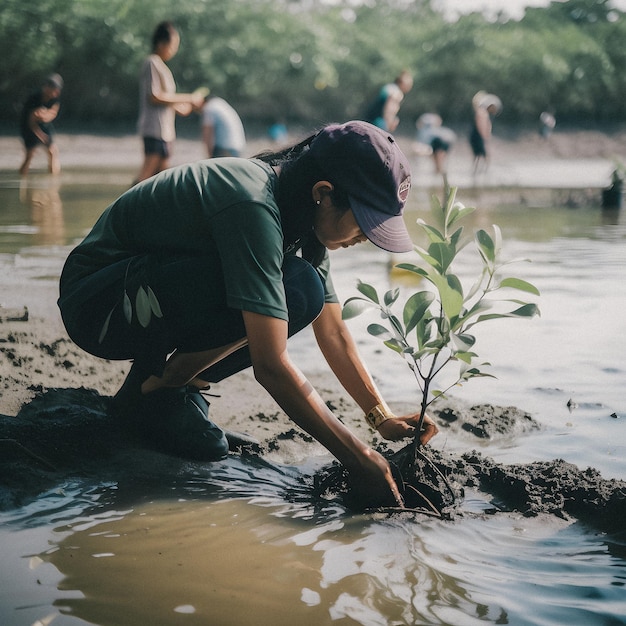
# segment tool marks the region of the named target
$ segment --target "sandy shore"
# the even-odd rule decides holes
[[[609,133],[596,130],[573,130],[556,132],[546,140],[535,132],[496,128],[490,150],[492,157],[488,172],[477,180],[472,177],[472,153],[463,131],[459,131],[457,142],[450,153],[449,174],[451,184],[461,187],[479,186],[505,186],[560,188],[604,187],[609,184],[615,161],[626,163],[626,129]],[[134,172],[140,167],[142,158],[141,140],[131,132],[112,135],[89,133],[73,134],[58,132],[57,140],[63,168],[122,168]],[[412,135],[398,136],[398,141],[406,154],[411,156],[415,170],[414,184],[421,187],[439,184],[439,177],[435,176],[430,158],[417,156]],[[199,139],[187,133],[177,139],[171,163],[176,164],[204,158],[203,147]],[[23,148],[18,136],[0,136],[0,170],[16,170],[23,156]],[[273,147],[268,138],[262,135],[251,135],[248,144],[248,155]],[[33,163],[33,170],[46,168],[44,153],[38,153]],[[300,140],[309,129],[293,129],[290,140]]]
[[[24,316],[22,309],[0,309],[0,457],[4,458],[0,488],[0,508],[15,506],[61,476],[87,466],[87,459],[94,460],[104,453],[114,454],[121,441],[118,430],[99,426],[108,423],[107,399],[121,386],[129,364],[101,360],[84,353],[69,340],[56,313],[44,317]],[[548,468],[552,476],[545,480],[546,467],[519,466],[503,468],[475,453],[464,458],[442,457],[437,453],[438,462],[457,478],[460,485],[487,488],[492,494],[517,481],[523,494],[508,506],[529,514],[548,512],[563,516],[580,515],[607,529],[608,520],[622,520],[626,507],[626,484],[587,474],[584,478],[576,468],[556,461]],[[484,184],[546,186],[599,188],[608,184],[614,158],[626,155],[626,134],[610,137],[595,132],[556,134],[547,142],[533,134],[510,140],[495,138],[493,150],[497,156]],[[327,451],[295,428],[267,393],[255,381],[248,371],[223,382],[211,390],[219,396],[211,399],[211,415],[223,428],[248,434],[261,444],[255,453],[279,463],[297,463],[309,457],[325,457]],[[60,135],[58,139],[63,167],[104,167],[136,169],[140,163],[139,141],[133,136]],[[506,428],[510,433],[536,427],[530,417],[518,411],[486,406],[469,412],[465,407],[440,407],[437,413],[443,426],[466,438],[468,451],[472,449],[472,437],[489,436],[489,429]],[[313,371],[305,372],[337,415],[359,436],[379,446],[382,442],[368,430],[360,411],[329,373],[321,373],[318,363]],[[459,142],[450,160],[450,176],[454,185],[466,181],[472,160],[465,142]],[[0,137],[0,169],[13,170],[21,158],[21,147],[16,137]],[[176,151],[178,162],[202,157],[201,145],[193,139],[180,139]],[[101,446],[70,446],[94,423],[102,437]],[[50,291],[35,284],[28,286],[31,298],[50,298]],[[417,164],[424,174],[420,184],[427,184],[431,164],[427,161]],[[411,138],[401,140],[406,151],[412,150]],[[253,150],[264,147],[263,137],[254,141]],[[569,490],[578,494],[568,501],[564,494]],[[45,161],[41,155],[34,168],[44,167]],[[49,428],[32,427],[38,420]],[[409,408],[390,404],[399,411]],[[583,502],[596,502],[591,509]]]

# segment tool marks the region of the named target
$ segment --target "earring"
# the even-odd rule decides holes
[[[321,203],[320,199],[319,201],[318,199],[316,202],[316,205],[320,205]]]

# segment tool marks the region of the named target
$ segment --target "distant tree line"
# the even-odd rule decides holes
[[[0,25],[3,53],[0,65],[0,122],[14,122],[20,102],[49,72],[59,72],[64,78],[62,121],[91,124],[133,121],[137,112],[137,77],[140,64],[150,49],[150,38],[155,25],[163,19],[172,19],[183,35],[180,51],[170,64],[181,91],[206,86],[233,103],[245,119],[264,123],[280,119],[314,124],[359,117],[378,88],[406,67],[414,73],[415,83],[402,108],[403,123],[412,123],[424,111],[438,111],[449,124],[461,123],[470,117],[472,95],[480,89],[496,93],[504,102],[503,120],[513,123],[533,123],[542,110],[553,110],[559,120],[574,123],[622,122],[626,117],[626,19],[622,12],[612,9],[610,0],[572,0],[552,3],[548,8],[529,8],[521,21],[501,19],[489,22],[481,14],[470,14],[450,23],[431,8],[429,0],[384,0],[323,2],[318,0],[77,0],[1,0]]]

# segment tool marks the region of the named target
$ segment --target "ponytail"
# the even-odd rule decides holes
[[[281,165],[287,162],[295,160],[308,148],[317,135],[317,133],[308,137],[299,143],[291,146],[289,146],[278,152],[264,151],[259,153],[253,157],[266,163],[273,166]]]
[[[318,181],[327,180],[333,184],[333,174],[324,171],[324,166],[311,156],[309,149],[318,132],[296,144],[275,152],[262,152],[253,157],[272,166],[280,166],[277,200],[281,215],[285,251],[291,252],[301,248],[303,258],[316,267],[321,263],[326,253],[326,249],[315,236],[313,229],[316,206],[311,195],[312,188]],[[349,209],[348,196],[336,185],[332,192],[333,202],[337,208]]]

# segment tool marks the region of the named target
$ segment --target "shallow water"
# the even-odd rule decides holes
[[[194,465],[180,475],[141,476],[95,486],[77,482],[63,485],[24,508],[0,515],[0,625],[282,624],[420,624],[609,625],[626,623],[626,548],[623,538],[610,537],[562,520],[481,515],[488,506],[477,494],[466,493],[463,516],[452,522],[424,518],[351,515],[336,501],[313,502],[309,489],[315,466],[287,467],[259,466],[232,456],[225,462],[205,467]],[[531,413],[545,429],[518,439],[477,443],[485,454],[509,463],[562,458],[584,467],[595,466],[606,477],[626,478],[626,395],[624,391],[626,230],[624,214],[608,215],[597,208],[508,206],[479,210],[471,227],[502,226],[505,258],[528,257],[532,262],[513,265],[510,272],[539,286],[542,317],[526,321],[497,321],[485,326],[475,349],[499,379],[471,381],[452,395],[469,402],[514,405]],[[32,176],[27,189],[10,173],[0,173],[0,305],[53,308],[57,274],[72,243],[83,235],[109,201],[128,186],[127,172],[65,172],[57,183],[44,176]],[[356,277],[382,288],[398,284],[408,291],[416,287],[389,269],[390,257],[366,245],[333,254],[334,280],[342,300],[354,294]],[[416,385],[402,361],[365,332],[365,317],[349,322],[386,397],[402,403],[417,401]],[[293,340],[293,358],[314,370],[318,361],[309,332]],[[26,281],[34,280],[51,294],[51,302],[45,305],[31,299]],[[470,282],[479,265],[467,254],[459,274]],[[460,450],[468,441],[441,438],[435,446]],[[406,221],[428,215],[415,205]],[[566,404],[570,399],[579,406],[571,411]]]

